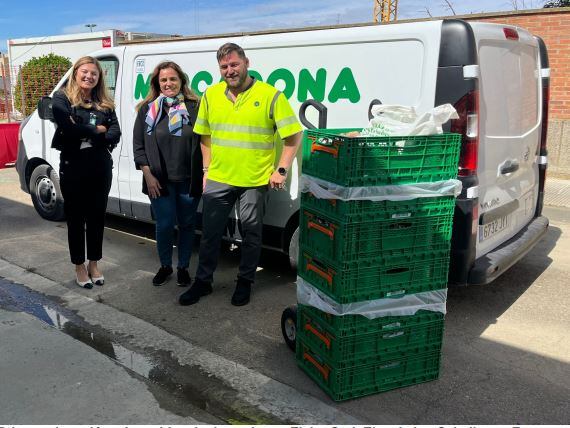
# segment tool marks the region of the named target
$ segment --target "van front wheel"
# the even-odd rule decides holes
[[[64,202],[59,183],[59,179],[53,168],[45,163],[36,167],[32,173],[29,184],[30,192],[33,204],[36,210],[42,218],[53,221],[60,221],[64,219]]]

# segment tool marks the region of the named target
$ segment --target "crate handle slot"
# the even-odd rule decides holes
[[[382,335],[383,340],[384,339],[391,339],[403,336],[405,333],[406,332],[402,330],[400,331]]]
[[[387,369],[399,367],[401,364],[401,362],[391,362],[393,363],[388,363],[384,365],[380,366],[379,365],[379,369]]]
[[[396,268],[388,269],[385,273],[385,274],[390,275],[399,274],[410,271],[410,268],[408,267],[398,267]]]
[[[408,229],[412,227],[413,225],[413,223],[409,222],[399,222],[397,223],[391,224],[389,227],[389,229],[394,230],[399,230]]]
[[[331,154],[335,158],[339,157],[338,156],[338,147],[335,143],[334,147],[332,146],[328,146],[324,145],[314,142],[311,146],[311,153],[313,153],[316,151],[320,151]]]
[[[323,375],[324,379],[328,381],[329,374],[330,370],[327,366],[324,366],[318,363],[311,355],[306,352],[304,352],[303,357],[305,359],[314,365],[320,372]]]
[[[327,281],[330,287],[331,286],[333,281],[333,276],[329,273],[324,271],[314,264],[308,261],[307,266],[307,270],[315,272],[317,274]]]
[[[403,290],[394,291],[386,293],[386,298],[392,298],[397,299],[402,297],[406,294],[406,290],[405,289],[401,289]]]
[[[310,229],[312,228],[317,230],[329,236],[332,241],[334,238],[334,230],[331,228],[327,228],[315,222],[309,220],[308,224],[308,228]]]
[[[327,349],[330,349],[331,342],[329,338],[328,338],[309,323],[305,323],[305,330],[306,330],[312,333],[325,343]]]

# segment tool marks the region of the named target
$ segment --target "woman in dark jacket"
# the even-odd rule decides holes
[[[134,127],[133,140],[134,160],[137,168],[143,171],[143,192],[149,196],[156,223],[156,234],[157,248],[161,266],[153,280],[153,285],[158,286],[163,285],[173,272],[172,261],[174,226],[177,222],[179,232],[178,243],[177,285],[186,287],[191,281],[188,270],[193,244],[196,212],[202,192],[202,161],[199,136],[193,133],[193,126],[196,120],[199,98],[189,89],[187,78],[176,63],[168,61],[159,64],[152,73],[149,94],[140,104]]]
[[[52,106],[57,129],[51,146],[61,150],[59,175],[68,230],[68,241],[71,260],[76,269],[76,283],[83,288],[92,288],[94,283],[98,285],[104,285],[104,278],[97,263],[102,257],[102,250],[104,222],[108,196],[112,180],[112,160],[110,152],[118,143],[121,134],[112,99],[108,96],[104,81],[103,72],[99,63],[95,58],[87,56],[81,58],[74,64],[72,72],[65,89],[54,94]],[[85,266],[85,245],[86,241],[88,265]]]

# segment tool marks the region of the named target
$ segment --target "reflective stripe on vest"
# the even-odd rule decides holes
[[[212,136],[211,143],[220,146],[229,147],[233,147],[245,149],[268,150],[273,150],[274,146],[273,142],[270,143],[243,141],[224,139],[213,137]]]
[[[297,120],[295,116],[290,116],[281,120],[276,123],[277,127],[280,128],[285,126],[290,125],[297,122]]]
[[[211,131],[219,131],[228,132],[243,133],[252,134],[273,136],[274,134],[273,128],[268,128],[256,126],[238,125],[226,123],[214,123],[210,125]]]

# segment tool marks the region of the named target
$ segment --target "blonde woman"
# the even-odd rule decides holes
[[[202,192],[202,159],[199,138],[193,131],[196,120],[199,98],[189,89],[187,78],[178,64],[171,61],[165,61],[156,66],[151,76],[148,96],[140,103],[133,131],[134,160],[137,168],[143,171],[142,191],[149,196],[156,224],[156,237],[158,254],[161,266],[152,280],[153,286],[163,286],[173,273],[172,264],[174,227],[178,225],[178,236],[177,285],[188,286],[191,282],[188,270],[193,243],[196,212]]]
[[[52,144],[54,148],[61,150],[59,171],[61,188],[64,199],[64,209],[68,230],[68,241],[71,260],[75,267],[77,285],[91,290],[95,284],[100,286],[104,284],[104,277],[97,263],[102,257],[102,250],[104,222],[108,196],[112,180],[112,168],[113,164],[110,152],[118,143],[121,135],[113,101],[107,93],[101,66],[95,58],[87,56],[81,58],[74,64],[72,72],[65,89],[54,94],[53,99],[53,113],[57,128]],[[85,265],[86,257],[85,250],[86,246],[88,264]]]

